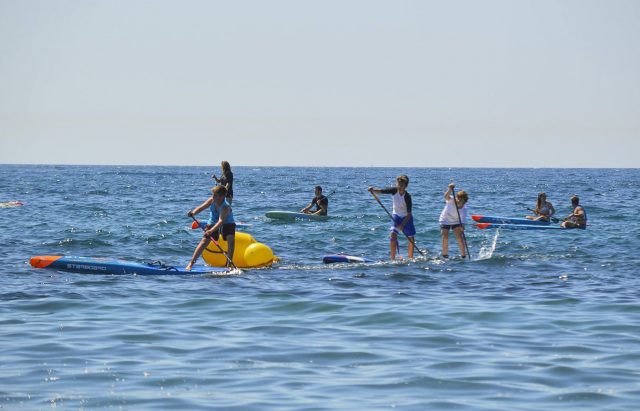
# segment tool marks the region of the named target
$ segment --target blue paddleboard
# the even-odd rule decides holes
[[[98,258],[71,256],[35,256],[30,259],[30,264],[35,268],[50,268],[68,272],[92,274],[100,274],[123,275],[127,274],[146,275],[173,275],[196,274],[228,272],[228,268],[218,267],[195,267],[190,271],[186,271],[184,267],[180,267],[165,265],[159,262],[147,263],[140,263],[123,260],[107,258]]]
[[[339,254],[337,255],[328,255],[323,257],[323,261],[325,264],[338,263],[370,263],[375,261],[365,258],[361,257],[353,256]]]
[[[539,220],[531,220],[524,218],[517,218],[501,217],[493,216],[475,215],[471,215],[472,219],[476,222],[481,223],[504,224],[534,225],[546,226],[550,225],[550,222],[543,221]]]
[[[480,229],[497,229],[520,230],[563,230],[562,226],[556,225],[538,225],[516,224],[506,224],[484,223],[476,223],[476,227]]]

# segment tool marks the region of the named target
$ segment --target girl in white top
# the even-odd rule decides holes
[[[439,218],[439,223],[441,228],[442,250],[442,256],[448,259],[448,246],[449,230],[453,229],[463,259],[466,258],[465,247],[463,235],[464,231],[464,225],[468,214],[465,205],[468,200],[468,196],[466,192],[461,190],[456,195],[455,204],[451,195],[455,186],[452,182],[444,194],[445,206]]]

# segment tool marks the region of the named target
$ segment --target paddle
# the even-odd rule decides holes
[[[391,214],[377,196],[373,191],[369,191],[376,200],[378,203],[384,210],[395,225],[395,222]],[[425,254],[420,250],[412,239],[407,235],[403,232],[403,233],[408,240],[410,242],[411,242],[415,249],[423,256],[425,256]]]
[[[228,255],[222,248],[219,244],[212,236],[208,236],[209,239],[217,246],[221,253],[225,256],[227,260],[234,269],[238,269],[237,268],[236,266]],[[198,221],[193,215],[189,215],[199,227],[204,231],[206,231],[204,227],[200,226]]]
[[[459,223],[462,227],[463,224],[461,220],[461,218],[458,205],[457,204],[454,186],[452,185],[451,189],[452,191],[453,200],[456,210],[459,221]],[[464,227],[461,233],[462,233],[462,237],[466,252],[467,258],[471,259],[470,253],[469,252],[468,245],[465,233],[464,232]]]
[[[562,222],[564,220],[553,217],[550,217],[550,221],[554,223]],[[535,214],[540,214],[537,212],[533,209],[526,207],[525,208],[525,209],[534,213]]]

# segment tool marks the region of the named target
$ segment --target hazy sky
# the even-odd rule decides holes
[[[640,167],[640,0],[505,1],[370,1],[192,1],[128,0],[118,1],[0,0],[0,163],[215,165],[227,159],[232,165],[550,167]]]

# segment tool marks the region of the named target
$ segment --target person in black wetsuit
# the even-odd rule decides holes
[[[328,198],[322,194],[322,186],[315,186],[315,196],[307,206],[300,211],[303,213],[308,214],[321,215],[326,216],[328,213]],[[311,210],[313,206],[317,207],[315,211]]]
[[[213,173],[212,178],[219,184],[225,187],[227,192],[225,199],[230,206],[232,204],[233,196],[233,175],[230,164],[226,161],[222,161],[221,164],[222,175],[220,179]]]

